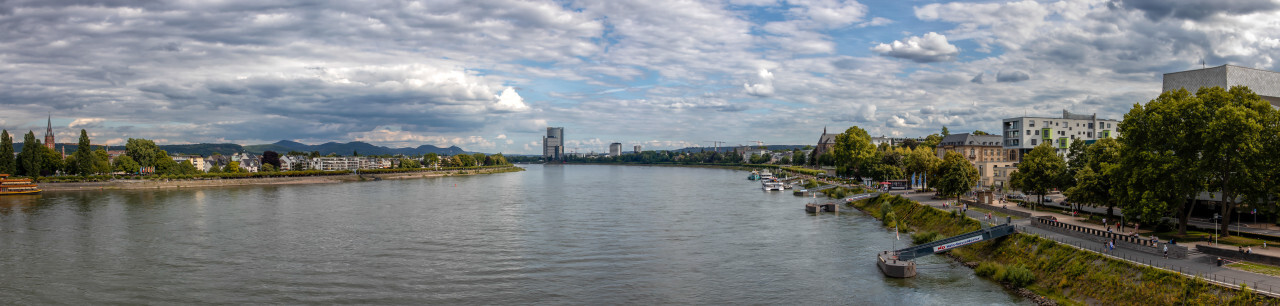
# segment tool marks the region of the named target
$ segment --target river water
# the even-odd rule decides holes
[[[528,171],[502,174],[353,183],[138,191],[50,192],[38,196],[0,197],[0,301],[4,304],[234,304],[257,303],[286,304],[832,304],[873,305],[1030,304],[950,260],[936,256],[919,259],[920,275],[912,279],[888,279],[874,266],[876,252],[901,244],[873,218],[854,212],[813,215],[802,212],[807,199],[791,196],[790,191],[765,193],[741,171],[697,168],[583,165],[525,165]]]

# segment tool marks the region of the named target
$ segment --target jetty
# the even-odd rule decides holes
[[[1013,226],[1008,224],[1008,217],[1005,224],[987,228],[984,223],[983,229],[923,244],[892,251],[882,251],[877,256],[877,265],[886,276],[898,278],[908,278],[916,276],[916,267],[914,259],[939,253],[974,243],[991,240],[1012,234],[1016,232]]]

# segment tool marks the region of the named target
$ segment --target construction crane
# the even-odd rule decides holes
[[[758,145],[757,146],[763,147],[764,146],[764,142],[759,140],[751,140],[748,142],[754,142]]]
[[[703,141],[705,142],[709,142],[713,143],[713,152],[718,152],[718,145],[726,143],[727,142],[721,141]]]

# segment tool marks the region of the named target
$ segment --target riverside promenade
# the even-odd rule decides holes
[[[1021,231],[1108,256],[1135,263],[1164,269],[1192,276],[1198,276],[1206,281],[1236,287],[1241,284],[1246,284],[1249,288],[1274,297],[1280,297],[1280,277],[1232,269],[1218,266],[1216,262],[1218,256],[1196,252],[1194,244],[1204,242],[1178,242],[1179,245],[1187,246],[1189,250],[1186,259],[1166,259],[1162,256],[1118,247],[1108,252],[1104,245],[1093,241],[1031,227],[1029,218],[1013,219],[1013,223]],[[1084,219],[1056,213],[1041,211],[1034,211],[1015,205],[1008,205],[1007,209],[1030,213],[1033,216],[1053,216],[1060,222],[1079,226],[1105,230],[1101,225],[1083,222]],[[944,208],[944,203],[955,200],[932,200],[932,193],[895,192],[891,194],[901,195],[919,203],[946,210],[951,208]],[[1003,222],[1003,218],[996,218],[986,221],[986,212],[975,209],[968,209],[967,216],[981,221],[998,223]],[[1280,250],[1273,248],[1262,250],[1254,248],[1253,253],[1280,255]],[[1236,258],[1224,257],[1233,262]]]

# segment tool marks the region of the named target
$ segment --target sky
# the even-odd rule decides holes
[[[160,144],[211,143],[263,144],[286,139],[310,144],[357,141],[393,147],[452,146],[485,153],[538,154],[547,126],[563,127],[568,152],[605,152],[610,142],[650,149],[673,149],[691,146],[816,143],[824,128],[834,133],[858,125],[874,136],[915,137],[939,132],[998,131],[1001,119],[1019,116],[1060,116],[1062,110],[1120,120],[1131,107],[1158,96],[1163,74],[1226,64],[1280,71],[1280,1],[1123,0],[1004,1],[670,0],[545,1],[476,0],[379,1],[147,0],[0,0],[0,127],[18,135],[34,129],[41,138],[49,115],[60,142],[71,142],[86,128],[95,144],[123,144],[127,138],[148,138]]]

